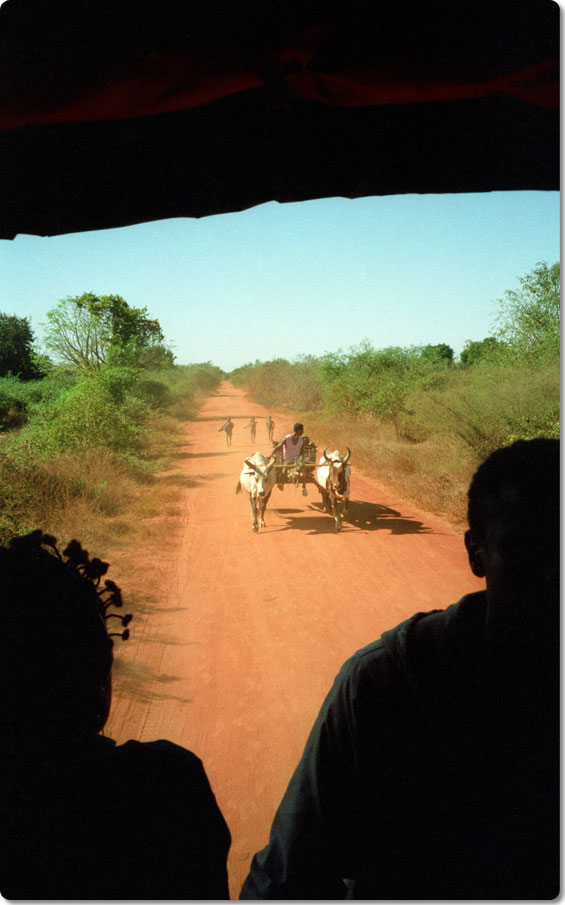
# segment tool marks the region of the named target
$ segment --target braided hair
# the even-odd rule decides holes
[[[91,558],[78,541],[72,540],[61,555],[54,537],[37,530],[27,535],[13,538],[7,547],[0,547],[0,615],[2,626],[0,665],[0,693],[2,697],[2,740],[24,745],[71,735],[87,735],[101,730],[108,712],[101,705],[101,688],[108,679],[112,663],[113,637],[117,635],[126,640],[129,634],[128,624],[133,616],[108,613],[109,607],[122,607],[121,591],[112,580],[102,580],[109,565],[97,558]],[[108,632],[106,623],[113,618],[122,623],[122,632]]]

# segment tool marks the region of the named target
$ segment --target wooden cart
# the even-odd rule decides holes
[[[306,437],[300,457],[294,462],[283,464],[282,457],[282,450],[278,450],[275,454],[275,468],[277,475],[277,484],[292,484],[296,486],[304,484],[313,483],[318,487],[315,473],[317,466],[316,455],[317,449],[315,443]]]

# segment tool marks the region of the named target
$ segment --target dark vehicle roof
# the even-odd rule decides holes
[[[0,238],[10,238],[19,233],[53,235],[172,217],[196,217],[240,210],[268,201],[290,202],[324,197],[559,188],[559,6],[551,0],[417,0],[338,0],[322,2],[298,0],[94,0],[5,0],[0,9]]]

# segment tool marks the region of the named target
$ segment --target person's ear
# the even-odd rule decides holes
[[[485,577],[484,553],[482,547],[475,541],[471,530],[470,529],[465,532],[464,538],[471,570],[475,576],[481,578]]]
[[[94,713],[90,728],[96,733],[100,732],[104,727],[108,718],[111,704],[112,694],[112,681],[111,670],[106,679],[100,685],[97,691],[95,712]]]

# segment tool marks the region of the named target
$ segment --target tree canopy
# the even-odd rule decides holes
[[[453,365],[454,352],[451,346],[445,343],[429,344],[422,347],[420,351],[420,356],[421,360],[430,364],[435,365],[442,364],[447,367]]]
[[[460,355],[460,362],[463,367],[471,367],[481,362],[492,361],[494,357],[506,348],[506,344],[491,335],[482,340],[474,341],[467,341]]]
[[[163,350],[162,344],[164,337],[159,322],[148,317],[147,308],[133,308],[119,295],[96,296],[92,293],[85,293],[80,296],[65,298],[47,313],[47,323],[45,333],[45,345],[63,362],[80,370],[89,370],[98,368],[105,364],[111,354],[114,361],[122,357],[130,363],[140,363],[141,357],[157,347]]]
[[[532,271],[519,278],[521,288],[517,290],[507,290],[498,302],[498,338],[507,343],[510,350],[514,355],[535,364],[540,362],[548,356],[558,355],[560,347],[560,266],[559,261],[550,266],[545,262],[539,262]]]
[[[26,380],[42,376],[42,371],[39,365],[37,356],[33,348],[34,337],[28,318],[11,315],[0,312],[0,377],[12,374]]]

